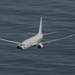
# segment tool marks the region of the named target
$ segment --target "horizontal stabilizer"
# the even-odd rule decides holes
[[[27,34],[36,35],[36,33],[35,33],[29,33]]]
[[[44,36],[56,33],[58,32],[52,32],[50,33],[43,34]]]

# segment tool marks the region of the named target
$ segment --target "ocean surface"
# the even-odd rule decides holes
[[[32,36],[29,32],[36,33],[38,32],[40,17],[44,18],[43,19],[43,33],[57,32],[57,33],[45,36],[44,37],[43,41],[46,41],[55,39],[75,34],[75,0],[0,0],[0,37],[3,38],[11,40],[20,42]],[[17,49],[17,45],[11,43],[3,42],[5,41],[0,41],[0,75],[75,75],[75,36],[73,36],[73,37],[58,41],[50,43],[51,44],[43,44],[45,48],[39,49],[36,47],[38,46],[32,47],[23,51]]]

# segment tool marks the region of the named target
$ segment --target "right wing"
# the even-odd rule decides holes
[[[62,38],[51,40],[50,41],[42,42],[43,44],[48,43],[49,43],[61,40],[68,38],[75,36],[75,34],[68,36]]]
[[[5,41],[11,43],[20,44],[20,42],[17,42],[5,39],[1,38],[0,39],[0,40]]]

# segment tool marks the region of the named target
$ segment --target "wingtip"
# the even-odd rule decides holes
[[[75,34],[73,34],[71,35],[69,36],[71,37],[75,36]]]

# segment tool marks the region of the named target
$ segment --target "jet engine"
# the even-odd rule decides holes
[[[43,48],[43,44],[41,42],[38,46],[38,48]]]

